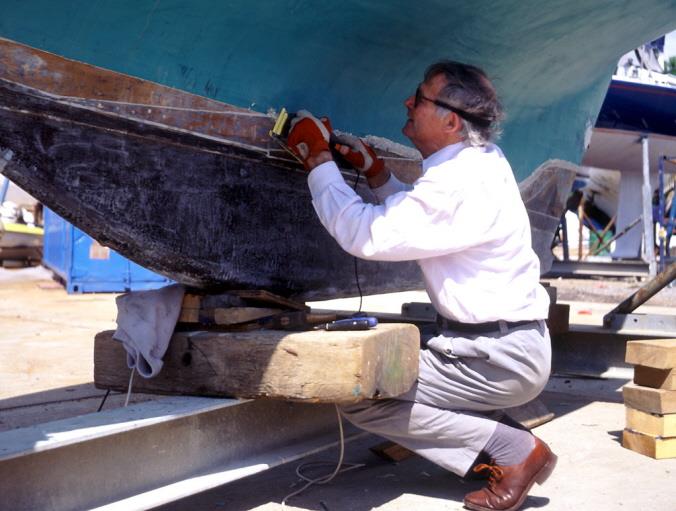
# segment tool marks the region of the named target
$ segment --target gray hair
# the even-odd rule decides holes
[[[427,68],[424,76],[425,82],[441,74],[446,80],[447,84],[440,92],[438,99],[443,101],[469,115],[470,119],[463,117],[462,113],[458,113],[463,126],[463,135],[471,146],[483,146],[498,137],[500,133],[499,123],[504,119],[503,110],[494,87],[482,69],[474,66],[453,61],[445,60],[433,64]],[[449,111],[439,106],[437,108],[439,115],[446,115]]]

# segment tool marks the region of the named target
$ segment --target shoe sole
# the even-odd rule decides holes
[[[557,463],[558,457],[549,449],[549,456],[547,461],[535,475],[530,483],[526,488],[519,500],[511,507],[499,510],[495,508],[490,508],[473,504],[464,503],[465,507],[473,511],[515,511],[519,509],[528,496],[528,494],[534,483],[541,485],[545,483],[552,473]]]

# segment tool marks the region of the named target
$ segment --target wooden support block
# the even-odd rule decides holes
[[[638,385],[643,386],[668,390],[676,390],[676,368],[670,369],[661,369],[640,365],[634,367],[634,383]]]
[[[199,309],[201,302],[201,296],[189,293],[185,293],[182,302],[182,308],[193,309]]]
[[[370,448],[370,451],[386,461],[397,462],[416,456],[416,453],[394,442],[389,441],[385,441]]]
[[[292,333],[275,330],[262,330],[251,332],[179,332],[174,334],[164,360],[164,367],[158,376],[152,379],[134,378],[133,391],[166,394],[249,397],[270,397],[301,401],[349,403],[371,398],[398,396],[409,389],[417,377],[419,345],[419,331],[414,325],[390,323],[367,331],[339,332],[313,331]],[[112,339],[112,330],[96,334],[94,357],[95,366],[94,379],[98,388],[126,391],[129,377],[123,345]]]
[[[659,414],[667,414],[676,413],[676,391],[651,388],[628,383],[623,388],[623,396],[625,404],[630,407],[650,413]]]
[[[295,310],[304,311],[308,311],[311,309],[304,303],[300,302],[276,295],[265,290],[240,290],[236,291],[232,291],[231,293],[245,300],[258,303],[274,305],[279,307],[283,307]]]
[[[552,303],[549,307],[549,314],[546,322],[548,326],[551,335],[556,335],[565,333],[569,331],[570,304],[560,304]]]
[[[662,415],[656,414],[652,414],[626,406],[626,427],[634,431],[653,436],[668,437],[676,437],[676,414],[666,414]]]
[[[279,309],[258,307],[231,307],[227,308],[201,309],[199,316],[201,322],[217,325],[231,325],[253,321],[262,318],[271,316],[283,312]]]
[[[535,399],[520,406],[504,409],[503,413],[507,415],[513,420],[519,423],[526,428],[531,429],[550,421],[555,417],[554,413],[549,411],[543,401],[539,398],[535,398]]]
[[[655,437],[626,429],[623,432],[622,443],[623,447],[656,459],[672,458],[676,457],[676,437],[666,438]]]
[[[199,323],[199,316],[200,310],[197,308],[187,308],[183,307],[180,312],[177,322],[180,323]]]
[[[626,352],[625,361],[630,364],[639,365],[662,369],[669,369],[676,368],[676,339],[659,339],[655,340],[627,341]]]

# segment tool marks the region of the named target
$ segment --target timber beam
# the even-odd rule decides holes
[[[290,332],[278,330],[260,330],[249,332],[219,332],[215,331],[175,332],[163,360],[164,365],[160,373],[152,379],[134,378],[133,392],[230,397],[270,397],[307,402],[346,403],[375,398],[395,397],[407,391],[417,378],[420,332],[413,324],[379,324],[375,329],[363,331],[320,331]],[[98,388],[126,391],[129,380],[125,351],[121,343],[114,340],[112,330],[97,334],[95,342],[95,383]]]

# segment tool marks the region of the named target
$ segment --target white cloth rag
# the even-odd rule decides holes
[[[123,343],[124,347],[127,352],[127,364],[130,369],[136,368],[139,374],[145,378],[155,377],[160,371],[163,365],[162,359],[167,349],[181,310],[185,288],[178,283],[155,290],[132,292],[116,297],[116,303],[118,308],[117,323],[118,327],[112,338]]]

